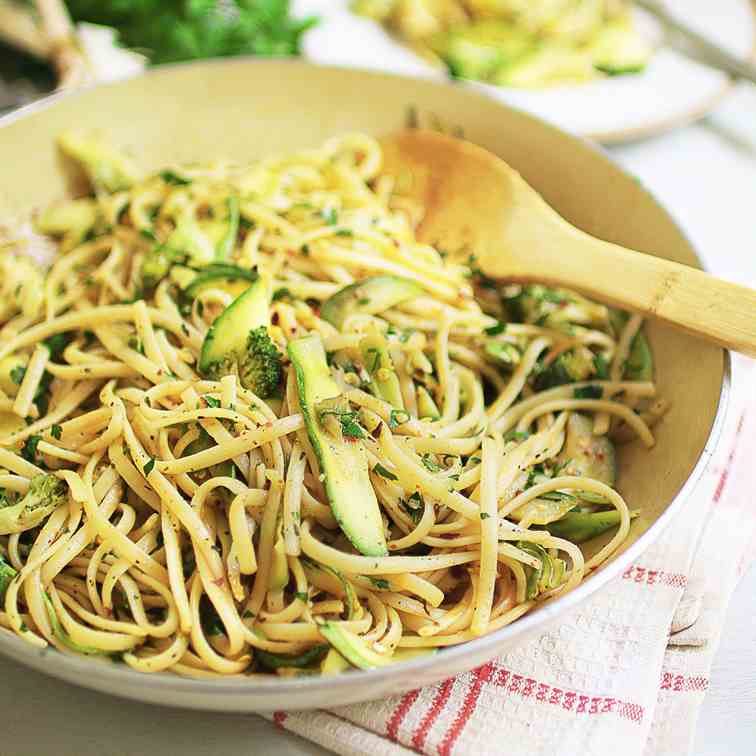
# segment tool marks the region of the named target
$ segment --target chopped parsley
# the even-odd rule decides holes
[[[159,175],[166,183],[178,186],[182,186],[191,184],[193,180],[182,176],[171,170],[162,170]]]
[[[372,373],[377,371],[380,366],[380,357],[381,357],[379,349],[376,347],[371,347],[366,350],[367,354],[371,355],[372,360],[372,364],[368,370]]]
[[[295,598],[307,603],[309,599],[309,596],[307,592],[295,592],[294,595]]]
[[[59,359],[65,349],[74,337],[73,332],[65,332],[61,333],[55,334],[42,341],[48,349],[50,353],[50,359],[56,360]]]
[[[430,453],[422,454],[421,460],[422,464],[429,472],[440,472],[442,468],[433,458]]]
[[[36,462],[38,444],[42,440],[41,436],[36,434],[28,437],[25,441],[21,450],[22,457],[32,463]]]
[[[422,517],[425,504],[424,500],[419,492],[414,492],[407,500],[401,499],[398,501],[404,510],[415,523],[419,522]]]
[[[336,225],[338,221],[338,214],[335,208],[332,207],[327,210],[322,210],[321,214],[325,221],[330,225]]]
[[[217,636],[225,633],[225,627],[214,606],[205,594],[200,601],[200,620],[202,628],[206,636]]]
[[[496,280],[491,278],[484,273],[477,264],[477,256],[470,254],[467,261],[469,268],[469,274],[466,276],[472,279],[474,284],[482,288],[497,290],[499,288]]]
[[[291,299],[292,297],[290,290],[285,287],[283,288],[277,289],[274,293],[272,297],[272,301],[278,301],[287,298]]]
[[[128,346],[132,349],[143,355],[145,354],[144,347],[142,340],[135,336],[131,336],[128,341]]]
[[[596,353],[593,358],[593,363],[597,378],[606,379],[609,377],[609,366],[605,356],[601,353]]]
[[[221,400],[208,395],[203,395],[203,398],[209,408],[221,408],[222,405]]]
[[[409,413],[404,410],[394,410],[392,409],[390,413],[389,426],[392,430],[403,424],[408,422],[410,418]]]
[[[484,329],[484,333],[489,336],[494,336],[502,334],[506,331],[506,324],[500,321],[495,325]]]
[[[54,424],[50,430],[51,435],[57,440],[61,439],[62,431],[62,427],[58,424]]]
[[[490,514],[486,512],[480,512],[480,518],[481,520],[485,520],[489,518],[490,516]]]
[[[382,465],[378,463],[373,467],[373,471],[377,474],[389,480],[395,481],[399,479],[395,474],[388,470]]]
[[[603,396],[603,389],[601,386],[593,385],[588,385],[583,387],[574,388],[573,393],[575,399],[601,399]]]
[[[151,458],[144,466],[143,469],[144,475],[147,476],[151,473],[155,466],[155,459]]]
[[[11,380],[14,384],[19,385],[23,382],[24,377],[26,373],[26,367],[20,365],[16,365],[10,372],[10,376]]]
[[[377,588],[381,590],[390,590],[390,584],[388,580],[381,578],[377,578],[369,577],[370,582]]]
[[[518,431],[513,429],[506,433],[503,437],[504,442],[516,441],[520,442],[525,440],[531,435],[526,431]]]
[[[352,231],[348,229],[340,229],[335,232],[335,236],[342,237],[353,237],[353,231]]]
[[[353,410],[331,409],[325,409],[320,411],[319,416],[322,423],[324,417],[333,416],[338,420],[341,426],[342,435],[347,438],[358,439],[363,439],[367,437],[366,430],[358,423],[358,412]]]

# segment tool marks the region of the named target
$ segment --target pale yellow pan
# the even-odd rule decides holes
[[[437,123],[451,130],[463,129],[466,137],[504,159],[568,221],[594,236],[695,267],[698,259],[680,230],[640,185],[593,148],[542,123],[464,89],[428,82],[349,70],[327,69],[296,62],[239,61],[196,64],[152,72],[143,78],[50,101],[6,119],[0,133],[0,224],[29,216],[33,209],[65,196],[69,188],[53,143],[57,134],[70,127],[99,129],[115,143],[130,148],[143,167],[156,169],[174,161],[201,160],[226,156],[238,162],[276,152],[317,145],[330,136],[352,129],[385,136],[402,128],[410,108],[424,124]],[[44,655],[6,632],[0,632],[0,651],[36,668],[78,684],[145,701],[227,711],[269,710],[343,704],[397,693],[470,669],[542,630],[626,568],[676,515],[685,511],[685,499],[717,439],[728,382],[728,360],[723,350],[652,322],[646,326],[655,356],[659,394],[672,401],[669,412],[655,430],[658,444],[650,450],[633,445],[622,448],[619,486],[630,507],[643,513],[634,523],[626,550],[569,595],[543,607],[494,634],[430,657],[373,671],[344,674],[337,678],[189,680],[167,675],[146,676],[115,665],[48,652]]]

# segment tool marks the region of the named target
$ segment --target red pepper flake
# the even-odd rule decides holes
[[[271,320],[272,324],[277,325],[279,321],[279,313],[275,311],[272,315]]]
[[[223,577],[218,577],[211,582],[218,587],[223,587],[225,583],[225,581]]]

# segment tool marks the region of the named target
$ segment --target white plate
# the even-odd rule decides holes
[[[730,87],[728,77],[693,61],[670,48],[660,46],[643,74],[597,80],[589,83],[538,90],[519,90],[469,82],[462,85],[477,88],[506,103],[533,113],[573,133],[607,142],[616,142],[645,136],[690,122],[706,114]],[[304,37],[305,54],[315,62],[360,67],[437,78],[445,76],[384,31],[378,24],[350,13],[348,0],[298,0],[292,5],[297,13],[313,13],[321,16],[321,23]],[[754,14],[749,0],[667,0],[667,6],[688,24],[731,52],[745,58],[752,54],[756,29]],[[638,27],[655,42],[661,42],[662,33],[656,23],[642,12],[638,12]]]

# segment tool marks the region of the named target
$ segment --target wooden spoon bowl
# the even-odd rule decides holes
[[[719,345],[756,357],[756,291],[716,278],[693,268],[632,250],[591,236],[568,223],[506,162],[482,148],[468,142],[428,130],[414,129],[400,132],[384,142],[384,171],[397,179],[398,191],[422,202],[426,212],[418,231],[419,239],[454,255],[473,256],[479,269],[488,276],[516,282],[534,281],[578,290],[594,299],[657,319]]]

